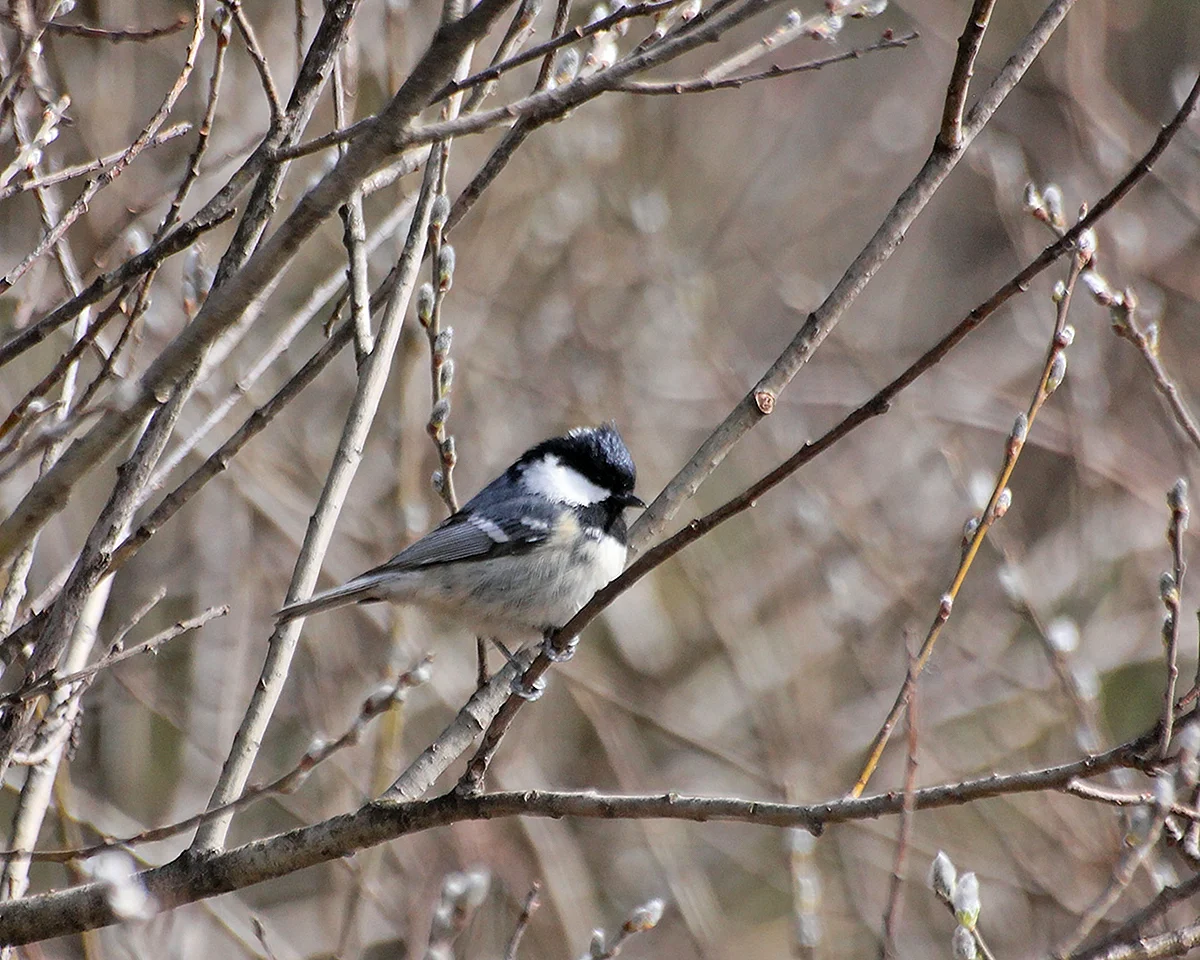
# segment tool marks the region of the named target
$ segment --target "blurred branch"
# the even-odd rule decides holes
[[[1072,954],[1071,960],[1098,960],[1112,956],[1110,951],[1127,949],[1123,943],[1138,936],[1143,928],[1166,913],[1172,907],[1189,899],[1200,893],[1200,872],[1178,885],[1165,887],[1151,902],[1128,918],[1115,929],[1106,933],[1103,939],[1089,947]]]
[[[1113,324],[1114,331],[1136,347],[1152,373],[1156,387],[1167,403],[1177,423],[1195,447],[1200,451],[1200,427],[1184,401],[1174,381],[1167,372],[1158,355],[1157,344],[1139,325],[1136,314],[1137,302],[1131,291],[1127,289],[1120,296],[1120,302],[1117,306],[1122,314],[1123,322]]]
[[[842,798],[815,805],[795,805],[731,798],[688,797],[673,793],[638,796],[606,796],[591,792],[518,791],[464,797],[453,792],[427,801],[404,802],[376,801],[357,811],[200,859],[185,854],[167,865],[142,872],[138,878],[161,906],[173,907],[289,874],[305,867],[338,859],[364,848],[403,836],[456,822],[519,816],[603,819],[667,819],[699,822],[722,821],[819,831],[827,825],[898,814],[905,798],[895,791],[866,798]],[[1104,753],[1063,765],[916,789],[912,806],[917,810],[954,806],[1003,795],[1056,789],[1076,778],[1093,776],[1121,766],[1143,768],[1156,739],[1151,733]],[[24,943],[110,924],[117,920],[101,886],[94,883],[63,891],[43,894],[8,904],[0,915],[0,944]]]
[[[142,831],[137,834],[122,838],[108,838],[88,846],[72,849],[37,851],[18,849],[0,851],[0,860],[22,859],[27,861],[63,863],[93,857],[113,849],[122,849],[168,839],[210,822],[219,817],[245,808],[266,797],[292,793],[304,783],[315,768],[340,751],[358,744],[367,726],[376,718],[405,700],[412,689],[427,682],[431,675],[432,655],[427,655],[412,668],[400,674],[395,681],[381,687],[364,700],[358,714],[344,732],[332,741],[316,736],[297,763],[284,773],[267,783],[250,786],[230,802],[176,822]],[[94,674],[94,669],[80,672]],[[130,655],[141,651],[131,650]]]
[[[46,693],[85,680],[89,680],[100,672],[124,661],[148,652],[156,653],[159,647],[176,638],[198,629],[211,620],[229,614],[229,607],[224,605],[209,608],[197,616],[179,621],[148,639],[128,649],[124,649],[120,637],[112,643],[108,654],[90,665],[68,674],[49,676],[37,683],[29,685],[3,698],[3,703],[14,704],[27,701]]]
[[[1200,923],[1195,923],[1163,934],[1143,938],[1137,942],[1117,945],[1112,947],[1101,954],[1095,954],[1098,960],[1154,960],[1167,957],[1182,956],[1200,945]]]
[[[1171,514],[1166,537],[1171,548],[1172,570],[1162,576],[1160,583],[1160,596],[1166,609],[1162,632],[1166,655],[1167,681],[1164,689],[1159,754],[1161,759],[1167,760],[1173,729],[1176,684],[1178,677],[1178,651],[1180,620],[1182,609],[1181,597],[1186,563],[1183,548],[1183,537],[1188,525],[1189,515],[1186,480],[1179,478],[1168,493],[1166,498]]]
[[[918,760],[918,702],[915,696],[910,699],[905,717],[907,737],[907,752],[903,792],[904,802],[901,808],[892,873],[889,882],[888,898],[883,918],[883,940],[880,954],[885,960],[899,956],[897,945],[897,932],[908,848],[911,840]],[[910,652],[909,674],[911,678],[916,665]]]

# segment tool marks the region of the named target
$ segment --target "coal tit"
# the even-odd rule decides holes
[[[614,425],[578,428],[535,445],[442,524],[382,564],[333,589],[285,606],[275,615],[279,623],[353,603],[381,601],[416,605],[471,627],[478,635],[519,640],[564,625],[596,592],[622,572],[627,552],[625,508],[646,506],[633,492],[636,474],[632,457]]]

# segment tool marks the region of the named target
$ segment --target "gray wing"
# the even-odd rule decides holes
[[[387,572],[398,572],[447,563],[480,560],[526,551],[550,537],[553,526],[553,508],[539,499],[522,497],[509,501],[499,508],[494,506],[484,515],[471,509],[472,503],[386,562],[361,576]]]

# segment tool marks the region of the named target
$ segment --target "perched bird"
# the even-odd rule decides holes
[[[387,601],[418,606],[466,625],[479,635],[520,640],[561,627],[601,588],[622,572],[627,552],[626,508],[646,506],[633,492],[636,476],[633,459],[614,425],[578,428],[533,446],[451,517],[388,561],[340,586],[286,606],[275,615],[278,623],[357,602]]]

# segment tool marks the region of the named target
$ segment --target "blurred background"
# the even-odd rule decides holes
[[[456,483],[464,499],[532,443],[573,425],[615,419],[639,464],[639,493],[653,497],[781,350],[838,279],[930,151],[966,3],[893,0],[877,19],[848,21],[835,43],[801,39],[762,63],[791,64],[917,30],[910,46],[723,93],[648,97],[612,93],[537,131],[453,235],[458,265],[442,321],[454,328]],[[847,792],[958,563],[963,523],[986,503],[1014,416],[1033,396],[1055,315],[1050,293],[1066,264],[1050,269],[877,419],[620,598],[507,737],[491,785],[719,794],[807,803]],[[456,948],[462,958],[498,956],[533,880],[544,886],[521,956],[579,957],[594,926],[614,931],[634,906],[656,896],[669,904],[661,926],[629,942],[624,957],[870,957],[878,953],[897,828],[895,818],[833,827],[818,839],[743,825],[512,820],[440,829],[87,939],[98,956],[267,956],[250,923],[257,916],[275,957],[420,957],[444,876],[455,869],[489,870],[490,895]],[[1168,566],[1166,490],[1198,464],[1134,348],[1111,333],[1107,312],[1084,294],[1074,304],[1068,378],[1038,418],[1011,485],[1015,503],[984,546],[917,692],[920,784],[1062,762],[1144,731],[1157,717],[1164,680],[1158,576]],[[1200,21],[1190,0],[1079,4],[877,276],[767,418],[734,451],[676,522],[718,505],[863,402],[1054,238],[1022,208],[1026,182],[1060,185],[1068,213],[1103,194],[1148,147],[1196,77]],[[355,387],[348,351],[115,577],[102,643],[161,587],[167,596],[134,630],[130,643],[215,604],[231,614],[105,675],[91,691],[42,844],[58,847],[84,824],[120,836],[203,808],[258,676],[271,627]],[[290,770],[314,736],[342,733],[372,689],[435,650],[434,679],[289,797],[266,800],[236,819],[237,843],[347,811],[386,785],[453,715],[476,681],[473,639],[413,613],[373,605],[311,620],[253,779]],[[982,879],[982,928],[999,957],[1037,955],[1064,934],[1109,879],[1124,827],[1112,809],[1042,793],[916,815],[898,934],[901,956],[949,956],[953,918],[926,888],[927,865],[939,848]],[[1101,271],[1114,287],[1133,286],[1185,399],[1200,390],[1199,144],[1195,122],[1098,232]],[[383,560],[445,515],[430,485],[428,345],[411,323],[323,571],[327,587]],[[330,222],[303,249],[253,325],[186,406],[177,435],[191,435],[241,382],[246,394],[164,481],[170,490],[319,347],[333,297],[312,292],[344,271],[340,223]],[[148,42],[115,44],[57,33],[44,38],[45,75],[71,95],[70,123],[46,153],[51,170],[124,148],[143,126],[177,73],[188,30]],[[118,263],[155,229],[195,143],[192,134],[149,151],[98,196],[68,238],[85,278]],[[439,3],[363,3],[347,55],[353,118],[376,112],[429,40]],[[224,184],[269,123],[255,69],[235,35],[207,158],[185,217]],[[29,583],[30,602],[72,561],[113,479],[110,462],[42,533]],[[282,90],[295,78],[297,7],[314,29],[320,4],[245,3]],[[179,257],[164,267],[127,373],[138,371],[186,322]],[[4,339],[64,299],[55,261],[47,256],[0,303]],[[975,68],[975,93],[991,81],[1042,6],[1001,1]],[[107,26],[160,26],[190,13],[188,3],[80,2],[67,21]],[[0,250],[6,270],[32,248],[43,229],[30,193],[3,202]],[[10,409],[63,351],[65,333],[4,370],[0,398]],[[660,78],[689,77],[778,24],[783,11],[665,69]],[[1126,915],[1185,866],[1164,853],[1139,874],[1113,916]],[[456,141],[448,170],[451,197],[469,181],[499,133]],[[211,31],[173,119],[200,120],[212,63]],[[418,173],[367,198],[369,234],[417,189]],[[251,384],[244,379],[287,321],[312,316],[290,347]],[[1184,583],[1182,681],[1196,671],[1195,588]],[[324,168],[321,156],[293,164],[281,208],[285,213]],[[899,735],[870,790],[900,789],[906,751]],[[403,239],[403,219],[370,258],[373,284],[387,272]],[[0,484],[0,510],[12,509],[37,472],[35,463]],[[537,65],[508,76],[497,94],[514,99],[530,87]],[[138,849],[150,863],[170,859],[188,838]],[[68,883],[63,867],[38,866],[33,889]],[[311,137],[334,127],[328,94],[308,127]],[[233,233],[229,224],[203,241],[212,265]],[[82,956],[77,938],[44,945],[45,956]],[[543,11],[534,41],[549,37],[551,10]]]

